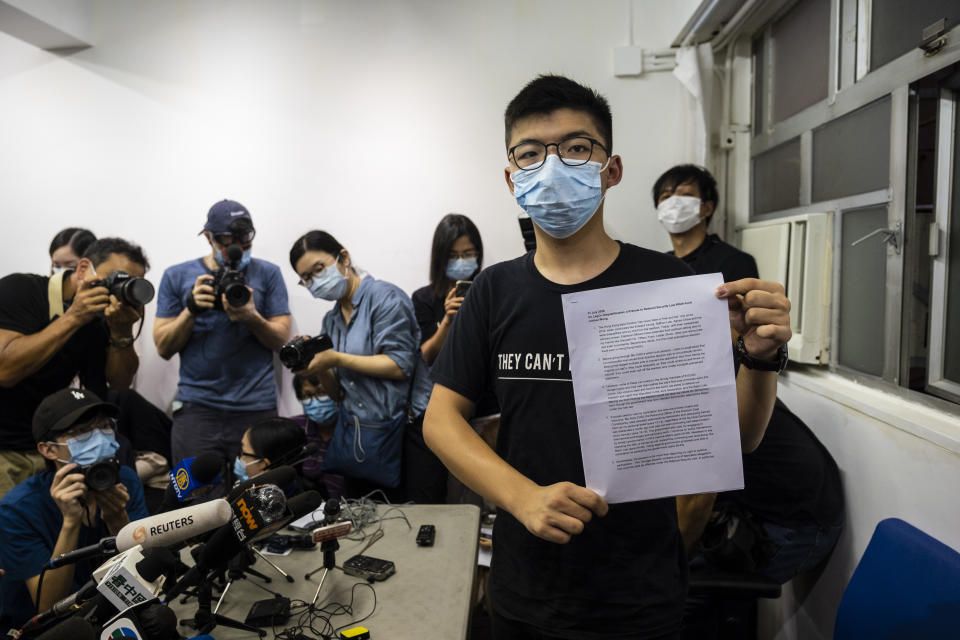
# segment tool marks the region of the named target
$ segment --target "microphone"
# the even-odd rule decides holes
[[[282,465],[286,465],[293,466],[301,463],[316,453],[320,447],[319,443],[311,441],[306,443],[301,447],[283,455],[266,467],[268,469],[276,468]]]
[[[255,486],[269,484],[273,484],[285,489],[294,482],[296,478],[296,472],[293,467],[285,465],[267,471],[245,481],[239,483],[231,489],[227,496],[227,500],[232,502],[238,498],[249,488]]]
[[[21,629],[21,633],[40,627],[44,626],[49,622],[71,612],[75,606],[88,600],[97,593],[97,579],[91,579],[78,590],[56,602],[51,608],[35,616],[27,621]]]
[[[220,472],[223,467],[223,458],[215,452],[206,452],[195,457],[185,458],[170,471],[171,485],[179,503],[184,502],[197,488],[221,482]]]
[[[100,580],[96,590],[118,611],[122,611],[146,601],[155,599],[162,585],[162,577],[177,564],[178,560],[170,550],[162,547],[143,550],[137,546],[103,564],[93,575]]]
[[[197,583],[211,570],[224,566],[235,556],[242,551],[247,544],[268,537],[292,521],[314,511],[324,500],[318,491],[308,491],[290,498],[286,503],[286,513],[282,518],[262,527],[256,535],[248,536],[244,542],[238,536],[235,529],[237,525],[233,522],[218,529],[204,545],[197,558],[196,565],[188,570],[165,594],[165,601],[170,602],[187,588]],[[259,477],[266,477],[266,473]]]
[[[312,530],[311,535],[314,543],[323,542],[330,540],[335,540],[350,533],[353,523],[349,520],[339,520],[341,509],[340,501],[336,499],[329,499],[324,504],[323,508],[324,518],[320,527]]]
[[[231,519],[232,511],[229,503],[223,499],[217,499],[207,502],[188,506],[165,513],[144,518],[128,523],[116,534],[116,549],[123,552],[139,544],[145,548],[173,545],[226,524]]]
[[[156,601],[142,603],[122,611],[104,624],[99,635],[100,640],[115,640],[119,638],[126,640],[179,640],[180,636],[177,630],[177,616],[169,607]]]
[[[316,510],[323,502],[323,496],[317,491],[310,490],[301,493],[289,499],[286,504],[286,514],[281,518],[265,527],[248,541],[250,542],[256,542],[264,539],[286,526],[290,523]]]
[[[36,640],[97,640],[96,632],[92,624],[84,618],[78,616],[74,616],[66,619],[37,637]]]
[[[248,488],[232,503],[233,515],[231,522],[238,538],[241,542],[245,542],[260,531],[266,526],[285,516],[287,500],[284,492],[277,486],[272,483]]]
[[[105,537],[98,542],[57,556],[51,559],[48,564],[48,569],[55,569],[88,558],[101,555],[112,555],[118,552],[117,542],[115,537]]]

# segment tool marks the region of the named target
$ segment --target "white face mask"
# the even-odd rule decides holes
[[[683,233],[691,229],[699,223],[700,217],[701,199],[692,196],[672,195],[658,204],[657,208],[658,218],[669,233],[674,234]]]

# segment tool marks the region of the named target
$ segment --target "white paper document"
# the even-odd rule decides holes
[[[744,488],[732,349],[727,301],[715,298],[715,289],[723,283],[722,274],[714,273],[564,294],[562,300],[586,485],[613,503],[703,492],[714,492]]]

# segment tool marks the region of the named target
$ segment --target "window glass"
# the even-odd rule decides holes
[[[838,340],[838,363],[871,375],[882,376],[884,367],[886,278],[887,245],[879,234],[851,247],[851,243],[876,230],[888,228],[886,206],[843,211],[841,222],[841,265],[839,299]]]
[[[891,101],[888,96],[815,129],[813,135],[812,197],[814,202],[822,201],[886,188],[889,184],[890,129]]]
[[[781,210],[799,206],[800,200],[800,146],[799,137],[754,157],[752,163],[752,189],[754,213],[757,214]]]
[[[944,370],[943,377],[960,384],[960,135],[954,134],[951,212],[950,217],[949,260],[947,267],[947,296],[945,326]],[[957,123],[960,124],[960,116]]]
[[[801,0],[785,15],[772,25],[773,53],[773,121],[778,122],[827,97],[829,77],[830,0]]]
[[[871,10],[870,47],[870,69],[874,70],[917,47],[922,42],[922,30],[942,18],[946,18],[946,29],[948,30],[957,25],[960,14],[960,3],[956,0],[872,0]]]

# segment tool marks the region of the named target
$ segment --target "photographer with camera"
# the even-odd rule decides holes
[[[359,497],[379,487],[391,499],[403,497],[419,502],[425,501],[418,495],[424,483],[418,474],[422,466],[414,460],[404,460],[405,431],[422,430],[422,417],[429,394],[429,384],[419,351],[419,330],[410,298],[396,285],[357,272],[349,253],[332,235],[315,229],[297,239],[290,251],[290,263],[300,278],[300,285],[306,287],[315,298],[336,302],[323,318],[322,331],[331,341],[331,347],[316,353],[305,367],[291,367],[296,374],[304,377],[315,376],[331,396],[338,396],[341,385],[344,397],[338,404],[338,424],[325,458],[326,469],[345,476],[345,496]]]
[[[108,389],[128,389],[140,363],[134,348],[134,325],[142,316],[142,301],[122,299],[127,288],[114,284],[120,275],[139,284],[133,289],[153,288],[142,278],[149,265],[140,247],[118,238],[103,238],[90,244],[74,270],[47,276],[28,274],[12,274],[0,279],[0,405],[4,409],[0,414],[0,496],[31,475],[43,470],[43,460],[37,453],[30,432],[31,417],[43,398],[53,392],[67,387],[76,376],[82,386],[105,398]]]
[[[165,359],[180,355],[180,374],[173,415],[172,438],[172,458],[178,460],[213,450],[232,460],[239,453],[242,434],[253,422],[277,415],[277,392],[273,368],[273,352],[281,347],[289,336],[291,323],[286,289],[279,268],[273,263],[250,257],[255,231],[249,211],[238,202],[223,200],[211,206],[202,232],[212,250],[208,255],[167,268],[161,280],[153,338],[159,353]]]
[[[104,401],[88,390],[63,389],[45,397],[33,415],[32,428],[36,449],[45,462],[46,470],[17,485],[0,502],[0,562],[7,572],[0,584],[0,627],[20,626],[35,610],[43,611],[87,582],[98,563],[94,558],[52,570],[42,571],[50,558],[97,542],[103,537],[116,534],[129,521],[148,516],[140,480],[131,468],[120,465],[115,457],[118,446],[114,431],[118,408]]]

